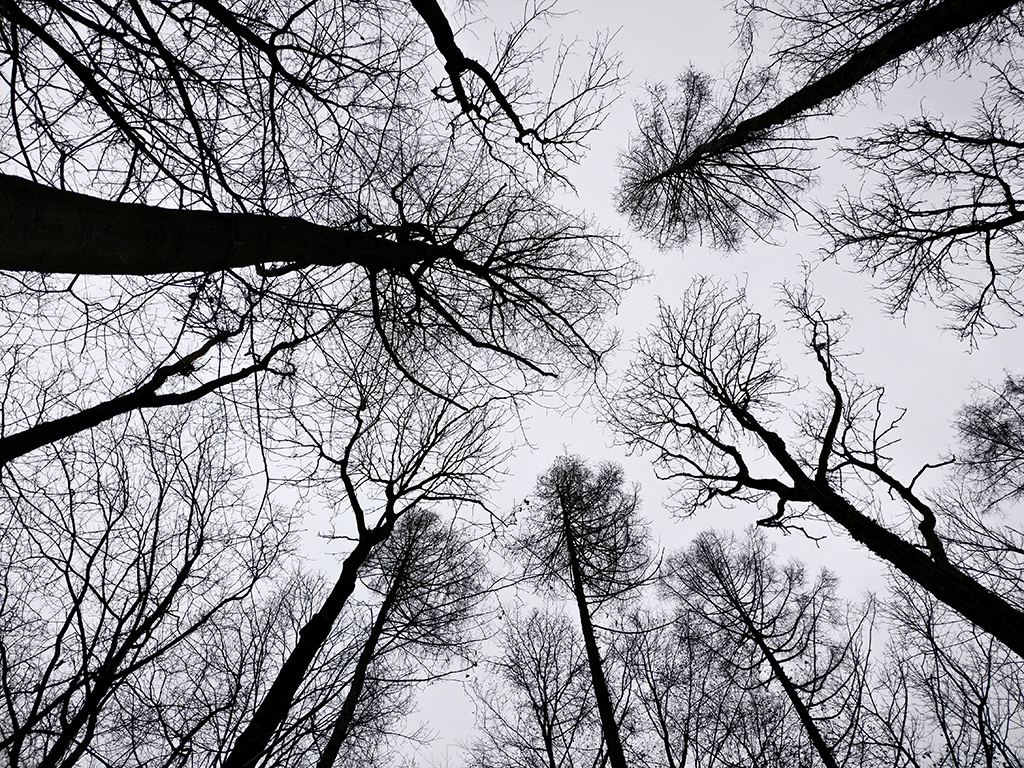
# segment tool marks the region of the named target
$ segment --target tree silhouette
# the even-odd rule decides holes
[[[489,68],[444,45],[450,83],[438,85],[434,42],[447,23],[436,3],[285,3],[267,11],[203,0],[184,10],[162,1],[116,8],[85,2],[10,3],[1,10],[11,108],[0,121],[7,147],[0,185],[0,212],[11,234],[0,254],[0,302],[9,326],[18,328],[4,351],[9,365],[0,460],[4,465],[38,448],[129,413],[191,402],[211,395],[260,411],[260,398],[288,391],[288,379],[326,375],[340,348],[372,345],[427,391],[454,400],[469,383],[521,394],[553,377],[593,366],[607,347],[601,318],[635,276],[609,237],[553,203],[549,181],[600,120],[605,94],[616,85],[615,62],[597,44],[586,78],[573,86],[556,82],[547,96],[530,84],[527,69],[534,51],[522,48],[530,27],[543,21],[543,8],[497,40],[497,61]]]
[[[256,584],[279,572],[291,525],[286,514],[253,498],[228,442],[209,429],[211,417],[195,408],[174,414],[167,413],[124,431],[103,430],[36,459],[31,476],[3,486],[4,524],[0,540],[3,563],[0,632],[0,674],[3,708],[0,717],[0,751],[10,766],[57,766],[92,760],[99,764],[129,764],[146,737],[164,731],[171,765],[189,751],[188,734],[201,729],[235,703],[229,690],[201,692],[215,678],[213,649],[229,645],[235,625],[252,605]],[[208,670],[209,678],[181,680],[179,669]],[[196,708],[189,705],[195,695],[202,701]]]
[[[914,484],[926,467],[908,483],[891,474],[888,452],[901,416],[886,416],[882,388],[865,386],[845,368],[841,353],[842,317],[828,316],[806,286],[786,288],[782,303],[805,336],[806,349],[819,368],[823,387],[816,402],[802,402],[795,396],[804,390],[789,379],[771,348],[775,330],[747,305],[741,292],[731,292],[703,278],[691,285],[679,310],[662,309],[660,320],[645,343],[609,412],[609,420],[632,448],[652,451],[666,476],[680,483],[678,501],[688,512],[721,500],[749,500],[772,510],[759,524],[793,529],[812,507],[846,531],[854,540],[1024,657],[1024,613],[1006,598],[994,592],[948,557],[935,507],[915,491]],[[879,520],[874,506],[885,501],[916,520],[914,532],[901,533],[897,525]],[[779,424],[787,406],[794,417],[791,424]],[[753,463],[757,451],[763,451],[768,460]],[[785,427],[793,429],[793,438],[783,437]]]
[[[611,766],[625,768],[626,762],[613,695],[608,684],[593,618],[595,611],[608,601],[621,600],[636,592],[648,579],[651,562],[646,526],[638,514],[639,499],[636,491],[623,488],[624,480],[621,467],[605,463],[593,471],[579,457],[567,456],[558,459],[539,480],[523,523],[525,530],[515,541],[515,547],[530,577],[550,589],[567,592],[575,602],[585,646],[594,694]]]
[[[341,411],[330,424],[305,431],[307,447],[325,466],[312,476],[324,483],[334,474],[333,485],[338,487],[336,503],[352,513],[347,526],[354,544],[344,560],[336,581],[313,616],[306,617],[294,644],[244,730],[238,736],[224,762],[224,767],[250,765],[264,754],[274,734],[286,717],[313,661],[331,636],[332,629],[375,550],[386,542],[403,516],[428,504],[481,504],[480,493],[504,454],[494,446],[499,424],[493,403],[485,401],[472,410],[433,398],[393,371],[389,377],[386,372],[379,377],[363,370],[357,396],[351,407],[348,425],[340,421]]]
[[[810,584],[802,564],[792,561],[780,567],[773,561],[774,553],[761,532],[751,531],[742,540],[709,531],[700,534],[691,546],[668,559],[664,584],[670,596],[681,606],[681,615],[707,625],[703,635],[713,657],[733,672],[733,685],[757,687],[778,684],[796,715],[801,728],[823,765],[833,768],[847,764],[862,764],[859,724],[865,687],[864,659],[855,635],[848,634],[834,574],[824,571]]]
[[[364,569],[364,577],[381,599],[358,658],[344,703],[330,729],[330,734],[316,763],[317,768],[329,768],[335,764],[342,746],[352,729],[354,717],[361,700],[366,696],[395,695],[393,691],[369,689],[371,664],[380,667],[375,676],[387,680],[387,668],[393,658],[401,653],[410,655],[422,668],[418,677],[427,680],[430,657],[458,656],[466,659],[471,651],[473,625],[481,621],[479,606],[487,591],[485,567],[480,553],[474,549],[466,534],[428,510],[411,510],[397,522],[391,536],[374,551]]]
[[[679,78],[675,93],[662,86],[652,89],[651,105],[639,109],[639,131],[620,160],[622,175],[618,194],[619,206],[636,228],[665,247],[704,239],[719,248],[734,249],[749,235],[764,237],[781,217],[792,216],[800,207],[799,196],[814,178],[807,157],[806,119],[834,113],[843,98],[867,85],[892,79],[898,71],[945,59],[960,62],[999,48],[1016,33],[1020,7],[1014,0],[877,3],[843,2],[821,5],[783,1],[741,4],[741,36],[747,48],[746,57],[723,94],[716,94],[712,78],[691,69]],[[777,22],[781,30],[768,67],[754,66],[751,38],[764,17]],[[785,77],[796,81],[788,94],[778,82]]]
[[[579,768],[600,765],[606,757],[600,738],[595,735],[595,704],[591,686],[587,684],[589,664],[570,619],[545,607],[526,613],[510,613],[501,641],[503,655],[488,664],[494,673],[478,681],[474,691],[477,710],[477,735],[470,746],[467,763],[474,768],[499,768],[525,765],[534,768]]]

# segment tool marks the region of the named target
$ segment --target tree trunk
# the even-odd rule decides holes
[[[0,438],[0,467],[17,458],[39,448],[95,427],[111,419],[137,410],[184,404],[196,401],[218,389],[268,369],[278,353],[296,347],[309,337],[301,337],[277,344],[252,365],[206,382],[191,390],[159,394],[159,388],[173,376],[183,375],[217,343],[228,339],[227,333],[221,338],[212,339],[196,352],[185,356],[174,363],[162,366],[155,371],[149,380],[132,391],[115,397],[70,415],[39,423],[22,431]]]
[[[807,84],[768,110],[740,122],[728,133],[697,147],[681,162],[658,175],[665,178],[695,166],[704,158],[738,149],[748,141],[756,140],[772,129],[788,122],[832,99],[838,97],[881,68],[919,47],[936,39],[1000,13],[1017,4],[1018,0],[945,0],[920,12],[854,53],[843,63],[823,76]]]
[[[755,626],[750,618],[737,604],[742,619],[753,640],[768,662],[774,676],[780,683],[795,709],[805,730],[826,768],[840,768],[836,762],[831,750],[825,742],[812,716],[801,698],[797,689],[766,642],[763,635]]]
[[[420,242],[400,243],[364,232],[341,230],[292,217],[160,208],[154,206],[114,202],[78,193],[60,190],[17,177],[0,174],[0,271],[109,275],[148,275],[195,272],[202,273],[283,262],[337,266],[345,264],[360,265],[372,272],[405,267],[448,252],[452,249]]]
[[[583,587],[582,575],[567,518],[563,512],[566,528],[566,538],[573,591],[577,604],[588,661],[593,683],[593,687],[608,752],[609,761],[612,768],[627,768],[617,722],[607,683],[590,613]]]
[[[1024,613],[952,565],[934,560],[921,550],[861,512],[828,485],[827,480],[814,480],[806,474],[800,464],[789,452],[784,440],[771,430],[755,423],[750,428],[762,441],[792,480],[796,491],[793,500],[812,503],[827,516],[846,530],[853,539],[866,547],[877,556],[893,566],[962,616],[994,636],[1020,657],[1024,659]]]
[[[394,602],[394,593],[401,582],[397,574],[379,609],[370,633],[360,653],[349,689],[341,710],[336,720],[327,743],[317,763],[317,768],[332,768],[336,760],[341,747],[349,733],[356,708],[364,690],[367,672],[373,659],[386,622]]]
[[[299,639],[249,723],[237,739],[221,768],[251,768],[260,760],[271,738],[286,717],[296,692],[303,681],[310,664],[327,639],[335,621],[355,587],[358,572],[375,546],[388,538],[393,528],[393,520],[388,520],[378,526],[362,533],[356,546],[344,562],[340,576],[321,608],[300,631]]]
[[[1024,613],[953,566],[936,562],[922,551],[857,510],[845,499],[829,488],[823,489],[813,482],[809,491],[813,503],[829,517],[845,529],[856,540],[877,556],[893,566],[961,615],[998,639],[1020,657],[1024,659]]]

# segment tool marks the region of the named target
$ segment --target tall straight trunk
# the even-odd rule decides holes
[[[300,631],[298,641],[279,671],[273,683],[245,729],[239,736],[221,768],[251,768],[261,759],[271,738],[286,717],[294,698],[316,653],[323,647],[336,620],[355,586],[358,573],[373,549],[390,536],[394,522],[389,519],[376,527],[362,532],[356,546],[344,562],[341,573],[334,587],[319,610]]]
[[[699,163],[703,158],[739,149],[748,141],[757,140],[771,130],[792,120],[841,95],[877,71],[917,48],[939,38],[1003,12],[1017,4],[1020,0],[943,0],[908,19],[856,51],[844,62],[828,73],[805,85],[775,105],[763,112],[740,122],[727,133],[695,148],[686,158],[662,172],[655,178],[663,178],[686,171]]]
[[[567,515],[563,512],[566,528],[566,539],[572,585],[577,606],[597,705],[608,753],[609,762],[612,768],[627,768],[615,713],[603,668],[602,660],[596,640],[596,635],[584,590],[582,574]]]
[[[149,275],[196,272],[201,273],[277,263],[332,265],[357,264],[372,272],[388,269],[398,269],[452,252],[450,248],[419,242],[399,242],[365,232],[337,229],[292,217],[163,208],[146,205],[115,202],[46,186],[18,177],[0,174],[0,271],[106,275]]]
[[[332,768],[337,758],[339,751],[350,731],[355,711],[365,687],[366,675],[371,664],[395,599],[395,593],[401,582],[397,574],[379,609],[373,625],[360,653],[349,689],[341,710],[334,724],[328,741],[317,762],[317,768]]]

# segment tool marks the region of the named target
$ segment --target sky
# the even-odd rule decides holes
[[[622,347],[609,363],[613,371],[628,364],[634,344],[656,317],[658,299],[673,304],[697,274],[712,274],[727,283],[745,283],[752,306],[772,318],[776,284],[782,280],[800,281],[805,263],[814,265],[813,283],[830,310],[843,310],[852,317],[847,347],[861,352],[850,365],[869,381],[885,385],[891,405],[908,408],[897,467],[913,474],[922,462],[934,460],[950,448],[953,437],[949,423],[975,381],[999,380],[1004,369],[1024,370],[1024,343],[1019,328],[980,342],[976,349],[942,329],[943,314],[929,306],[915,306],[905,319],[886,315],[869,278],[853,271],[850,263],[823,263],[818,253],[820,242],[809,233],[785,226],[773,234],[776,245],[754,242],[737,254],[720,254],[696,245],[664,253],[628,229],[628,223],[616,212],[611,194],[617,182],[616,160],[635,125],[634,102],[643,100],[645,84],[671,80],[690,63],[716,76],[734,61],[732,12],[714,0],[636,0],[627,3],[608,0],[559,0],[555,9],[566,14],[551,25],[551,36],[588,41],[605,32],[614,32],[612,47],[621,53],[626,82],[601,131],[591,137],[591,151],[578,168],[568,172],[578,196],[567,203],[592,215],[601,225],[620,232],[630,254],[651,278],[628,294],[613,322],[622,331]],[[518,451],[502,494],[517,499],[532,490],[533,480],[562,451],[624,463],[629,475],[642,483],[649,514],[657,517],[667,488],[655,481],[648,462],[641,457],[629,457],[597,423],[592,409],[569,410],[557,399],[550,409],[531,414],[527,435],[534,448]],[[886,94],[884,103],[870,103],[829,124],[829,131],[852,137],[865,126],[919,113],[922,108],[951,117],[966,111],[980,92],[980,81],[950,76],[921,82],[900,83]],[[829,156],[828,147],[815,158],[821,165],[821,192],[859,185],[859,179]],[[486,12],[521,8],[518,0],[487,3]],[[803,360],[788,361],[796,374],[811,377],[815,371]],[[685,544],[666,530],[665,546]],[[473,48],[472,38],[461,42],[465,49]],[[705,520],[700,529],[718,521]],[[745,515],[741,527],[754,516]]]
[[[623,346],[609,364],[613,372],[627,364],[635,341],[654,320],[658,301],[675,302],[696,274],[712,274],[726,282],[746,284],[752,306],[772,318],[774,285],[783,280],[801,280],[803,263],[815,264],[813,282],[831,310],[843,310],[851,316],[847,347],[861,352],[849,365],[867,380],[885,386],[889,404],[909,409],[901,429],[902,441],[894,450],[897,476],[911,478],[923,463],[941,458],[953,446],[950,422],[974,382],[999,381],[1004,370],[1024,371],[1024,343],[1020,329],[1005,331],[973,348],[942,329],[943,315],[929,306],[916,306],[904,320],[886,315],[868,278],[852,271],[850,263],[821,263],[817,242],[809,233],[788,226],[775,233],[776,244],[752,243],[740,253],[725,256],[695,245],[681,251],[661,252],[628,230],[627,222],[615,211],[611,193],[617,181],[615,162],[635,125],[633,102],[643,101],[645,84],[671,80],[690,63],[717,76],[734,60],[732,12],[714,0],[559,0],[555,10],[567,14],[550,25],[551,41],[576,38],[586,42],[605,32],[615,33],[611,48],[621,53],[625,81],[622,98],[612,107],[602,130],[591,138],[591,154],[568,175],[578,191],[570,206],[590,213],[601,225],[621,232],[630,254],[651,278],[628,295],[614,321],[622,332]],[[507,509],[531,492],[536,478],[563,452],[622,463],[629,479],[640,483],[644,507],[662,547],[668,550],[684,547],[695,532],[712,526],[740,531],[759,516],[756,510],[708,511],[684,522],[672,518],[663,507],[669,487],[657,480],[646,457],[626,455],[585,402],[576,410],[555,399],[527,413],[525,437],[530,442],[512,456],[507,477],[492,504]],[[873,100],[829,124],[829,132],[848,137],[877,122],[918,115],[923,108],[950,118],[965,113],[980,92],[981,81],[951,73],[896,85],[877,103]],[[843,535],[831,535],[818,544],[796,536],[786,537],[771,535],[785,556],[796,556],[816,567],[826,565],[839,573],[847,596],[884,587],[883,569]],[[423,698],[420,715],[438,730],[439,739],[424,757],[438,764],[460,763],[452,745],[471,725],[469,704],[454,682],[442,684]],[[860,180],[825,151],[818,152],[822,179],[819,194],[859,185]],[[491,29],[482,22],[458,33],[458,40],[468,55],[487,46]],[[512,17],[523,7],[519,0],[494,0],[476,6],[480,15]],[[803,358],[786,359],[794,373],[810,379],[814,371]]]

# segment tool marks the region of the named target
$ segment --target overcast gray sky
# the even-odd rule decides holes
[[[752,243],[740,253],[724,255],[694,245],[683,251],[661,252],[629,230],[626,221],[615,212],[611,194],[617,180],[615,162],[635,124],[633,102],[644,98],[644,84],[671,80],[690,63],[717,76],[737,57],[732,42],[733,14],[714,0],[632,0],[560,0],[556,7],[567,14],[552,26],[552,36],[575,36],[584,42],[607,30],[617,33],[612,47],[621,52],[626,81],[623,98],[613,106],[602,130],[592,138],[590,156],[569,175],[579,191],[578,206],[594,215],[601,224],[622,233],[632,256],[653,278],[629,294],[615,322],[623,331],[623,345],[612,367],[626,364],[634,341],[655,318],[657,296],[671,304],[698,274],[712,274],[726,281],[744,282],[754,307],[771,317],[775,283],[784,280],[800,281],[803,262],[815,264],[814,284],[831,309],[846,311],[852,317],[848,348],[862,352],[850,365],[872,382],[885,385],[891,405],[909,408],[903,431],[902,469],[916,467],[946,451],[952,438],[948,423],[974,380],[997,380],[1004,369],[1024,371],[1024,346],[1019,328],[981,342],[976,350],[940,328],[943,315],[929,306],[916,306],[905,320],[890,317],[881,309],[870,278],[853,272],[850,263],[821,263],[817,238],[787,226],[773,234],[778,244]],[[609,445],[610,439],[587,411],[568,414],[559,409],[534,415],[527,434],[537,450],[520,452],[511,465],[506,491],[519,498],[532,487],[532,479],[564,449],[598,459],[624,460],[623,451]],[[829,131],[852,137],[864,126],[920,113],[922,107],[950,118],[966,113],[982,88],[978,80],[946,76],[919,82],[904,82],[889,91],[883,104],[870,103],[829,124]],[[859,179],[829,155],[832,144],[825,143],[816,160],[821,163],[821,193],[859,185]],[[630,473],[644,482],[649,513],[655,514],[664,490],[650,481],[646,462],[626,460]],[[501,0],[480,7],[505,11],[521,7],[518,0]],[[814,375],[806,361],[792,360],[793,372]]]
[[[713,274],[724,280],[745,282],[753,306],[771,318],[775,282],[801,279],[802,262],[820,263],[815,238],[790,226],[774,233],[778,244],[753,243],[741,253],[724,256],[696,246],[663,254],[629,231],[626,223],[615,211],[610,195],[616,183],[615,161],[635,124],[632,102],[643,99],[646,83],[670,80],[690,64],[717,76],[736,58],[732,32],[733,14],[716,0],[559,0],[557,10],[569,14],[551,25],[552,44],[559,36],[589,41],[605,31],[616,32],[612,48],[621,52],[626,82],[622,99],[614,105],[602,130],[592,138],[590,156],[569,174],[580,193],[576,205],[594,215],[602,225],[623,233],[631,255],[653,278],[628,296],[615,323],[623,330],[623,346],[611,367],[620,367],[628,361],[634,341],[655,318],[657,296],[670,303],[677,299],[695,274]],[[915,307],[905,322],[885,315],[871,290],[870,279],[852,272],[850,263],[817,265],[813,281],[831,309],[844,310],[852,317],[847,347],[863,352],[848,365],[871,382],[885,385],[889,404],[909,409],[901,429],[902,443],[895,449],[897,473],[909,479],[924,462],[936,460],[951,447],[950,421],[974,381],[998,381],[1004,369],[1024,372],[1024,347],[1020,330],[1005,331],[996,339],[983,340],[975,350],[940,328],[943,316],[929,307]],[[686,522],[672,521],[661,506],[668,489],[656,480],[644,457],[627,457],[588,410],[569,411],[555,399],[550,410],[536,409],[529,414],[526,435],[533,446],[520,449],[509,465],[509,476],[494,503],[507,507],[531,492],[536,477],[563,451],[624,463],[629,478],[641,482],[646,511],[665,549],[683,547],[695,531],[710,527],[744,528],[758,517],[755,511],[708,512]],[[829,125],[829,132],[852,137],[863,127],[926,110],[951,118],[966,114],[982,85],[978,80],[949,74],[917,82],[901,82],[886,94],[883,103],[870,102]],[[880,586],[879,568],[845,536],[831,536],[822,544],[774,535],[784,553],[839,571],[847,596]],[[470,714],[454,683],[445,683],[423,699],[422,716],[439,728],[440,737],[429,757],[440,761],[454,739],[467,734]],[[829,155],[829,144],[818,155],[822,179],[821,194],[861,182]],[[460,36],[464,51],[484,50],[491,30],[481,22]],[[523,7],[519,0],[492,0],[478,5],[481,14],[514,16]],[[793,373],[810,379],[815,372],[804,359],[787,360]],[[451,751],[452,764],[460,763]]]

